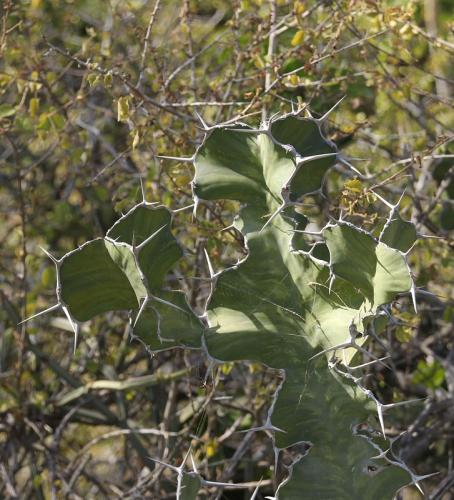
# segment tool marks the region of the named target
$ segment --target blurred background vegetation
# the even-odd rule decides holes
[[[342,163],[329,174],[322,196],[307,200],[314,221],[341,214],[372,231],[379,231],[385,220],[384,206],[369,189],[394,203],[405,188],[401,213],[415,224],[421,237],[409,258],[417,283],[418,315],[414,314],[409,296],[400,297],[393,306],[393,321],[380,342],[370,345],[376,356],[390,355],[391,370],[378,364],[370,367],[369,385],[385,402],[424,397],[422,402],[388,414],[387,434],[399,438],[401,456],[420,474],[440,473],[422,483],[428,499],[454,499],[454,357],[453,332],[454,120],[452,95],[454,79],[454,8],[452,0],[385,1],[375,0],[30,0],[2,0],[0,16],[0,300],[0,498],[174,498],[176,478],[172,471],[156,465],[150,457],[180,465],[189,441],[204,478],[244,484],[236,491],[205,490],[203,498],[248,499],[261,477],[260,499],[272,492],[273,455],[266,435],[236,432],[262,423],[277,379],[274,372],[254,363],[223,364],[210,373],[201,353],[178,350],[149,354],[141,343],[129,338],[127,315],[107,314],[84,325],[75,355],[71,327],[64,317],[46,316],[18,326],[19,321],[55,303],[55,269],[40,247],[58,257],[88,240],[102,235],[117,218],[141,198],[142,181],[147,199],[178,209],[191,203],[190,183],[193,173],[189,163],[159,159],[157,155],[191,157],[204,134],[197,112],[208,125],[237,119],[256,126],[263,116],[307,107],[318,117],[346,96],[330,119],[326,133],[363,175],[358,177]],[[179,214],[177,237],[190,257],[169,280],[184,282],[192,307],[201,308],[208,290],[184,281],[182,275],[208,275],[202,249],[206,248],[216,268],[225,267],[245,251],[236,233],[227,231],[237,207],[233,202],[201,203],[197,220],[186,211]],[[407,489],[404,498],[421,498],[417,492]]]

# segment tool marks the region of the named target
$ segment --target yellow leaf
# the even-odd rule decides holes
[[[100,76],[94,73],[92,73],[87,76],[87,80],[90,86],[92,87],[96,85],[99,81],[100,80]]]
[[[404,24],[399,30],[399,32],[402,36],[411,30],[411,28],[410,24]]]
[[[304,36],[304,32],[302,30],[298,30],[293,37],[291,41],[291,45],[294,47],[300,45],[303,40]]]
[[[205,449],[206,454],[207,458],[209,458],[213,457],[216,453],[218,448],[218,444],[216,440],[210,439],[207,443]]]
[[[344,187],[350,191],[357,193],[361,193],[362,189],[362,184],[360,180],[355,178],[346,182],[345,181]]]
[[[49,84],[53,84],[55,82],[57,78],[57,74],[55,72],[51,71],[49,71],[46,75],[46,79]]]
[[[258,363],[251,363],[248,365],[249,371],[252,374],[259,372],[261,368],[261,365]]]
[[[101,55],[106,56],[106,57],[110,56],[111,38],[110,32],[106,31],[103,31],[101,40]]]
[[[104,77],[104,85],[107,87],[112,87],[113,77],[111,73],[107,73]]]
[[[296,15],[300,15],[305,11],[305,7],[304,3],[300,1],[296,1],[294,4],[294,8],[295,12]]]
[[[356,117],[356,122],[360,122],[359,123],[363,122],[367,119],[367,115],[363,112],[359,112],[358,114],[357,112],[355,119]]]
[[[126,122],[129,120],[130,110],[129,103],[129,99],[127,96],[123,96],[118,99],[117,106],[117,120],[120,122]]]
[[[182,174],[175,177],[174,181],[177,187],[180,187],[187,186],[191,180],[191,177],[187,175],[183,174]]]
[[[265,63],[263,59],[263,58],[258,55],[254,58],[254,65],[259,69],[261,69],[265,68]]]
[[[396,338],[399,342],[403,343],[408,342],[412,339],[413,335],[413,331],[411,327],[407,326],[402,326],[397,329],[395,333]]]
[[[223,363],[221,366],[221,371],[223,375],[228,375],[231,371],[233,367],[233,363]]]
[[[38,72],[34,70],[31,74],[31,81],[28,82],[28,86],[31,92],[35,92],[39,91],[42,86],[42,85],[39,81],[40,76]]]
[[[1,87],[5,86],[11,82],[12,78],[10,75],[2,74],[4,75],[0,75],[0,85]]]
[[[37,114],[39,110],[39,98],[31,98],[29,104],[29,112],[31,117],[34,118]]]
[[[138,145],[140,141],[140,136],[138,131],[136,131],[132,144],[132,149],[135,150]]]

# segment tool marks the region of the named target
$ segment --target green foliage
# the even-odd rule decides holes
[[[415,372],[413,376],[413,381],[416,383],[422,384],[431,389],[434,390],[442,386],[445,380],[445,371],[443,367],[439,362],[435,361],[428,363],[424,361],[419,361]]]

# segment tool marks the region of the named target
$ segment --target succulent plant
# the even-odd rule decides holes
[[[325,138],[321,129],[324,119],[300,118],[297,113],[275,117],[255,130],[241,123],[207,128],[205,138],[192,159],[196,171],[192,184],[194,200],[236,200],[242,203],[233,225],[243,235],[247,256],[229,268],[216,273],[209,262],[211,291],[203,315],[194,313],[181,290],[167,290],[163,285],[164,278],[184,253],[172,233],[173,211],[144,200],[119,219],[102,239],[90,241],[57,261],[57,308],[62,308],[77,334],[78,324],[106,311],[131,310],[131,331],[152,351],[178,346],[202,349],[211,362],[254,360],[282,372],[282,382],[275,394],[265,422],[254,431],[265,431],[272,436],[276,467],[286,472],[278,483],[274,496],[279,499],[390,500],[399,488],[418,479],[395,454],[384,433],[384,412],[394,405],[384,405],[362,385],[361,370],[354,355],[359,352],[369,356],[369,363],[381,363],[364,349],[369,337],[378,337],[389,319],[386,306],[399,294],[415,290],[406,257],[417,237],[414,225],[399,218],[398,206],[387,203],[390,217],[378,238],[345,220],[331,220],[316,234],[306,229],[310,221],[304,214],[303,197],[321,191],[326,173],[340,156],[334,144]],[[179,498],[196,498],[198,491],[206,482],[197,471],[186,470],[177,467]]]

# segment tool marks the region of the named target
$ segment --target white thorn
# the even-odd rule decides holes
[[[198,119],[201,123],[205,131],[210,129],[205,122],[200,114],[196,111],[194,111],[194,112]]]
[[[298,159],[297,165],[298,167],[303,164],[310,162],[314,160],[321,159],[334,156],[338,156],[338,152],[333,152],[329,153],[326,153],[308,156],[302,157],[300,158],[302,159]]]
[[[304,234],[312,236],[321,236],[323,232],[323,229],[319,231],[312,231],[300,230],[292,229],[292,232],[300,234]]]
[[[317,353],[310,358],[309,357],[309,361],[329,352],[336,351],[342,349],[349,348],[353,348],[378,362],[381,362],[385,367],[390,368],[389,366],[382,362],[374,355],[366,350],[355,342],[356,341],[352,338],[350,341],[343,343],[337,345],[323,350]]]
[[[250,500],[255,500],[256,497],[258,493],[262,482],[262,478],[261,478],[254,491],[251,497],[250,496]]]
[[[414,475],[414,476],[417,482],[418,481],[424,480],[429,478],[440,474],[440,472],[436,472],[432,473],[424,475]]]
[[[388,450],[384,450],[382,451],[377,455],[369,458],[378,460],[381,459],[385,459],[387,458],[387,454],[390,450],[390,448],[386,449]]]
[[[279,462],[279,458],[280,450],[275,446],[275,442],[273,442],[274,460],[274,476],[276,477],[277,475]]]
[[[172,210],[172,213],[178,213],[184,211],[185,211],[194,207],[195,206],[194,202],[193,204],[177,209]]]
[[[183,460],[180,466],[181,471],[182,470],[186,462],[188,457],[191,456],[192,459],[191,448],[189,447]]]
[[[133,324],[133,327],[134,329],[142,313],[145,308],[146,304],[148,303],[149,299],[148,297],[145,297],[140,307],[136,317]]]
[[[418,398],[406,401],[397,402],[397,403],[382,404],[381,406],[386,410],[386,409],[390,409],[395,407],[404,406],[408,404],[411,404],[426,400],[428,398],[426,397],[424,398]]]
[[[348,167],[354,172],[362,178],[364,179],[365,177],[363,173],[361,172],[344,157],[342,155],[338,155],[339,161]]]
[[[331,274],[329,282],[328,291],[329,296],[331,294],[332,286],[334,282],[335,278],[335,274],[333,272],[332,274],[330,269],[330,274]]]
[[[416,314],[418,313],[416,297],[416,287],[414,282],[412,279],[412,285],[410,290],[411,298],[412,296],[412,301],[415,313]]]
[[[143,182],[142,177],[143,176],[139,175],[139,180],[141,189],[142,199],[142,203],[144,203],[145,205],[146,201],[145,190]]]
[[[270,423],[268,423],[263,425],[243,430],[237,431],[237,433],[247,433],[251,432],[270,431],[286,433],[288,432],[284,430],[275,426]]]
[[[49,258],[57,265],[59,261],[47,250],[44,248],[40,246],[39,248],[43,251],[48,258]]]
[[[330,108],[321,118],[317,119],[317,121],[321,122],[325,121],[330,114],[339,106],[341,102],[345,99],[346,95],[345,95]]]
[[[273,122],[273,121],[281,115],[281,114],[279,111],[275,113],[269,118],[269,123]]]
[[[384,437],[386,437],[385,429],[384,424],[383,409],[383,405],[377,401],[376,400],[377,407],[377,411],[380,424],[383,436]]]
[[[219,230],[219,232],[223,232],[231,229],[236,229],[236,227],[234,223],[230,224],[230,225],[223,228]]]
[[[369,190],[381,201],[389,208],[393,210],[394,209],[394,205],[393,205],[377,193],[372,189]]]
[[[234,483],[230,483],[211,481],[205,480],[201,478],[202,485],[206,486],[210,486],[228,488],[236,489],[238,488],[238,484]]]
[[[260,230],[259,233],[262,233],[266,228],[274,219],[278,215],[287,207],[286,203],[284,202],[270,217],[264,225]]]
[[[20,325],[38,317],[45,314],[49,312],[51,312],[61,307],[61,304],[58,303],[50,307],[31,316],[19,322],[18,325]]]
[[[179,157],[160,155],[155,155],[156,158],[163,159],[173,160],[183,162],[193,162],[194,160],[194,156],[190,157]]]
[[[197,219],[197,211],[200,200],[194,193],[193,196],[194,203],[193,207],[193,211],[192,215],[194,221],[195,220]]]
[[[403,198],[406,193],[405,194],[406,190],[406,187],[405,187],[402,192],[400,197],[395,206],[395,208],[399,207],[400,204]]]
[[[77,346],[79,331],[79,327],[78,323],[74,321],[67,307],[62,305],[62,309],[70,324],[73,330],[74,334],[74,347],[73,351],[75,355]]]
[[[344,342],[346,343],[339,344],[335,346],[328,348],[325,349],[317,353],[308,359],[308,361],[310,361],[326,353],[331,352],[342,349],[347,347],[351,347],[351,342]]]
[[[210,275],[211,280],[215,275],[211,261],[208,253],[206,249],[204,247],[204,252],[208,267]]]
[[[438,239],[442,240],[446,239],[445,237],[441,236],[432,235],[428,235],[417,232],[417,236],[418,238],[429,239]]]
[[[348,369],[351,370],[360,369],[380,362],[390,358],[392,356],[388,355],[381,358],[376,359],[359,365],[352,366],[348,366]]]
[[[198,474],[199,473],[197,467],[192,453],[190,453],[190,455],[193,471]]]
[[[139,251],[145,246],[159,233],[168,225],[166,224],[162,226],[152,234],[145,239],[144,241],[137,246],[135,248],[136,251]]]
[[[414,479],[413,478],[413,483],[415,486],[420,492],[423,496],[425,496],[421,486],[419,484],[418,480]]]
[[[170,302],[155,296],[152,296],[151,299],[163,304],[178,310],[186,314],[188,314],[188,312],[182,308]]]
[[[179,473],[180,469],[172,465],[155,458],[151,457],[149,457],[147,458],[172,470],[173,471]]]
[[[74,330],[74,341],[73,354],[75,355],[77,347],[78,342],[79,332],[80,328],[78,323],[75,323]]]

